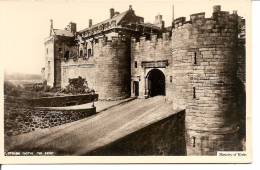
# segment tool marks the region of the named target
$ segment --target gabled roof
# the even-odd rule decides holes
[[[72,37],[75,35],[71,32],[66,30],[57,29],[53,29],[53,33],[56,35],[61,36]]]
[[[109,19],[103,21],[99,23],[93,25],[89,28],[85,28],[85,29],[78,31],[81,32],[79,33],[84,32],[91,29],[95,27],[99,27],[99,26],[108,22],[115,21],[116,21],[117,24],[119,24],[122,20],[128,13],[129,12],[131,11],[129,10],[126,11],[121,13],[120,13]]]

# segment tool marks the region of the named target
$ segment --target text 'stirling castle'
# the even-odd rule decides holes
[[[203,155],[213,153],[219,150],[241,150],[240,145],[235,145],[233,141],[239,141],[240,116],[244,111],[241,106],[245,81],[245,21],[234,10],[232,14],[221,10],[220,6],[213,6],[213,15],[209,18],[205,18],[205,13],[190,14],[190,18],[187,22],[185,17],[174,19],[171,26],[166,27],[161,15],[156,16],[153,24],[144,22],[144,18],[136,15],[131,5],[127,11],[120,13],[110,8],[110,18],[93,26],[90,18],[88,28],[78,31],[75,23],[71,22],[64,30],[54,29],[51,21],[50,35],[45,42],[45,56],[46,62],[43,73],[48,85],[60,88],[67,86],[69,78],[76,78],[80,76],[86,79],[89,87],[94,89],[101,99],[119,99],[132,96],[145,97],[152,97],[158,95],[165,95],[167,100],[172,103],[174,109],[185,109],[186,115],[185,122],[187,138],[187,155]]]

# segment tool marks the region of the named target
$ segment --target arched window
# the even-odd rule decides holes
[[[80,57],[84,56],[83,55],[83,50],[80,50]]]
[[[64,55],[64,57],[67,61],[69,58],[70,52],[68,51],[66,51]]]
[[[90,49],[88,49],[88,57],[92,56],[92,50]]]

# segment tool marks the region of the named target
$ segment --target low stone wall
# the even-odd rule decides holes
[[[28,99],[27,101],[28,105],[35,107],[61,107],[66,106],[77,105],[81,104],[88,103],[92,102],[93,100],[97,101],[98,97],[98,94],[90,95],[92,94],[88,94],[84,95],[79,95],[65,96],[47,97],[38,98],[32,99]]]
[[[178,156],[176,155],[182,156],[186,155],[185,128],[185,122],[184,124],[185,116],[185,112],[183,111],[148,126],[124,137],[114,142],[103,147],[97,149],[86,154],[86,155],[97,156],[136,156],[141,155],[139,156],[152,155],[169,155]]]
[[[11,107],[9,106],[7,110],[6,108],[5,115],[5,134],[9,136],[18,135],[24,133],[26,133],[40,129],[48,128],[75,121],[87,117],[96,113],[96,108],[81,109],[67,110],[60,110],[40,109],[28,107]]]

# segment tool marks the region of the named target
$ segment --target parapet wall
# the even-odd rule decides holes
[[[9,103],[4,105],[9,109],[4,111],[9,114],[7,115],[9,116],[5,116],[5,134],[9,136],[12,136],[30,132],[41,129],[48,128],[61,125],[67,123],[68,123],[82,119],[92,115],[96,114],[96,108],[94,107],[82,109],[66,109],[62,108],[58,109],[48,108],[50,109],[44,108],[37,108],[21,106],[20,107],[14,106],[12,106],[17,104],[18,103],[13,103],[10,105]],[[11,106],[6,106],[9,105]]]
[[[205,13],[192,14],[189,21],[185,21],[185,18],[179,18],[174,21],[174,28],[172,32],[173,68],[172,70],[173,74],[173,108],[186,108],[187,152],[188,155],[207,155],[216,154],[216,151],[225,150],[239,150],[239,145],[231,144],[238,140],[236,135],[237,103],[236,89],[237,81],[236,73],[237,69],[237,54],[236,56],[238,28],[237,24],[238,18],[236,13],[231,14],[220,10],[220,6],[215,6],[213,14],[211,18],[205,18]]]
[[[183,111],[143,128],[113,142],[109,144],[95,150],[89,152],[84,155],[97,156],[144,156],[159,155],[163,156],[167,155],[178,156],[182,156],[186,155],[185,136],[185,130],[184,132],[185,127],[184,123],[185,115]]]
[[[33,107],[62,107],[67,106],[84,104],[92,102],[98,100],[98,94],[93,95],[91,94],[83,94],[81,95],[76,95],[64,96],[46,97],[31,99],[27,100],[27,104],[28,104]]]
[[[131,43],[131,48],[132,58],[131,60],[132,64],[136,61],[139,63],[141,63],[141,61],[155,61],[166,60],[166,59],[170,60],[171,58],[171,38],[169,34],[170,33],[163,33],[162,37],[157,37],[159,36],[155,34],[148,38],[144,36],[143,36],[138,39],[132,38]]]

